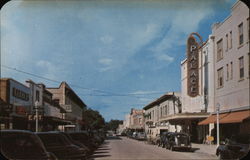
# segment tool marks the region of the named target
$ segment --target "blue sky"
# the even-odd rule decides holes
[[[236,0],[136,0],[132,1],[126,0],[113,0],[53,1],[27,1],[18,0],[7,3],[1,10],[1,64],[51,79],[59,81],[66,81],[82,99],[89,107],[99,111],[107,121],[111,119],[124,119],[125,114],[129,112],[131,108],[141,108],[166,92],[174,91],[181,92],[181,82],[180,63],[185,57],[186,45],[186,39],[191,32],[198,32],[206,40],[211,31],[211,25],[216,22],[222,22],[230,13],[230,9]],[[48,87],[57,87],[59,84],[1,67],[2,77],[11,77],[21,82],[29,79],[43,83]]]

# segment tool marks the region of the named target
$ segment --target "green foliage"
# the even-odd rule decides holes
[[[101,114],[98,111],[94,110],[93,110],[90,108],[83,110],[83,115],[84,129],[98,130],[99,129],[104,128],[105,124],[105,121]]]
[[[116,131],[117,127],[118,129],[119,124],[123,124],[123,121],[121,120],[115,120],[111,119],[110,121],[105,124],[105,129],[108,130]]]

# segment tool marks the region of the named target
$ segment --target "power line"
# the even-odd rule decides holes
[[[118,94],[113,92],[101,90],[99,89],[93,89],[85,87],[79,86],[80,85],[71,84],[69,83],[70,86],[73,87],[82,89],[87,90],[88,90],[101,93],[107,93],[105,94],[100,95],[96,94],[98,95],[92,94],[86,94],[89,96],[126,96],[140,98],[142,97],[138,97],[136,96],[145,95],[162,94],[166,93],[164,92],[145,93],[136,93]],[[32,73],[18,69],[4,65],[1,65],[1,68],[4,68],[16,71],[17,72],[25,74],[42,79],[53,82],[57,83],[61,83],[61,81],[56,80],[52,79],[42,76]]]

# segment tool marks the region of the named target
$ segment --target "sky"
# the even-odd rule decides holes
[[[63,0],[41,0],[37,1],[27,0],[13,0],[4,5],[0,12],[1,16],[1,77],[10,77],[23,83],[29,78],[38,83],[42,82],[48,87],[58,87],[61,81],[66,81],[84,102],[89,107],[100,112],[107,122],[112,119],[124,119],[125,115],[133,108],[141,109],[146,105],[167,92],[181,92],[181,79],[180,64],[186,55],[186,40],[190,33],[197,32],[206,40],[211,33],[211,25],[217,22],[221,22],[230,15],[230,9],[237,0],[110,0]],[[30,74],[42,77],[36,77]]]

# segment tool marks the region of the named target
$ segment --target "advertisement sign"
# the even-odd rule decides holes
[[[196,97],[199,93],[199,45],[196,40],[194,36],[192,35],[190,35],[187,41],[187,88],[188,86],[187,91],[188,92],[187,94],[191,97]]]

